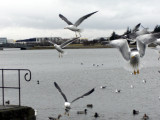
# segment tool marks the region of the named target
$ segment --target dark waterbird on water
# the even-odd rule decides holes
[[[85,97],[83,96],[87,96],[90,95],[93,91],[94,93],[94,88],[92,89],[88,92],[79,97],[78,97],[72,101],[70,102],[69,103],[65,94],[64,94],[59,86],[55,81],[54,83],[55,87],[56,87],[63,97],[65,101],[64,105],[65,107],[65,115],[66,113],[69,117],[69,111],[71,108],[71,103],[72,103],[79,99]]]
[[[133,115],[138,115],[139,113],[139,111],[134,109],[133,111]]]
[[[77,114],[87,114],[87,109],[84,109],[84,111],[77,111]]]
[[[94,115],[95,118],[99,117],[99,115],[96,111]]]
[[[68,29],[75,32],[76,38],[77,36],[76,32],[78,32],[81,38],[80,32],[82,31],[82,30],[78,28],[77,27],[86,19],[97,12],[99,11],[95,11],[95,12],[90,13],[78,19],[74,24],[71,22],[65,17],[61,14],[59,14],[59,17],[63,20],[69,25],[67,26],[63,29]]]
[[[8,101],[5,102],[5,104],[9,105],[10,103],[9,99]]]
[[[88,104],[86,105],[88,108],[92,108],[93,106],[93,104]]]
[[[145,114],[144,115],[142,119],[143,120],[148,120],[149,118],[149,116]]]
[[[57,118],[52,117],[48,117],[49,119],[50,120],[60,120],[60,116],[61,118],[62,116],[60,113]]]
[[[37,84],[40,84],[39,80],[37,80]]]

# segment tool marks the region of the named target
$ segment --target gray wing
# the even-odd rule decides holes
[[[154,43],[159,37],[160,39],[160,32],[151,34],[140,35],[140,36],[136,38],[137,44],[137,48],[140,54],[140,57],[143,57],[145,54],[146,46],[151,43]]]
[[[62,91],[61,89],[55,81],[54,83],[55,87],[56,87],[63,97],[66,103],[68,101],[65,95]]]
[[[94,87],[93,89],[81,96],[75,99],[70,103],[72,103],[77,100],[84,97],[84,96],[88,96],[89,95],[93,92],[94,92]]]
[[[136,25],[132,31],[133,32],[134,32],[138,31],[141,24],[142,23],[140,23]]]
[[[119,39],[115,40],[112,40],[110,43],[111,46],[117,48],[118,48],[122,55],[124,59],[128,61],[129,59],[130,61],[130,49],[128,43],[126,39]]]
[[[128,35],[130,39],[137,39],[135,38],[141,35],[148,34],[150,33],[150,31],[149,33],[148,28],[145,28],[139,31],[133,32]]]
[[[48,42],[54,45],[55,43],[54,42],[49,40]]]
[[[149,33],[148,28],[145,28],[140,31],[138,31],[136,32],[137,36],[144,35],[145,34],[149,34],[150,32]]]
[[[61,14],[59,14],[59,17],[63,20],[69,25],[73,25],[68,19]]]
[[[145,55],[146,46],[147,45],[142,42],[143,41],[137,40],[137,48],[139,52],[141,58],[142,57]]]
[[[79,38],[81,37],[77,37],[75,38],[74,38],[65,42],[60,45],[61,48],[63,48],[70,44],[74,41],[78,39]]]
[[[93,12],[82,17],[77,20],[74,25],[77,26],[79,25],[86,19],[97,12],[99,11],[94,11],[96,12]]]

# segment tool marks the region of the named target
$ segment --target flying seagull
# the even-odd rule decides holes
[[[55,87],[56,87],[63,97],[65,101],[64,105],[65,107],[65,114],[68,114],[69,117],[69,110],[71,109],[70,105],[71,107],[71,103],[72,103],[79,99],[85,97],[83,96],[87,96],[90,95],[93,91],[94,93],[94,88],[88,92],[79,97],[78,97],[72,101],[70,102],[69,103],[65,94],[64,94],[59,86],[55,81],[54,83]]]
[[[109,43],[106,42],[106,44],[108,44],[112,46],[113,47],[118,48],[123,57],[126,61],[130,61],[129,62],[132,67],[134,71],[133,73],[136,74],[136,73],[139,74],[139,67],[140,61],[140,57],[143,57],[145,54],[146,46],[151,43],[155,42],[158,39],[156,38],[160,38],[160,32],[156,33],[150,34],[141,35],[136,38],[137,44],[137,48],[132,48],[134,49],[129,48],[129,47],[128,43],[126,39],[120,39],[109,41]]]
[[[67,26],[63,29],[68,29],[75,32],[76,38],[77,36],[76,32],[78,32],[81,37],[80,33],[82,30],[78,28],[77,27],[86,19],[97,12],[99,11],[95,11],[95,12],[90,13],[78,19],[74,24],[71,22],[65,17],[61,14],[59,14],[59,17],[63,20],[69,25]]]
[[[53,44],[55,48],[59,53],[59,57],[62,57],[62,55],[64,52],[62,49],[73,42],[74,41],[78,39],[79,38],[81,37],[77,37],[75,38],[74,38],[65,42],[60,45],[58,45],[52,41],[47,41],[52,44]]]

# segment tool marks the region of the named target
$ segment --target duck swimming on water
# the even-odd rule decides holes
[[[60,116],[61,118],[62,116],[60,113],[57,118],[52,117],[48,117],[49,119],[50,120],[60,120]]]
[[[87,114],[87,109],[84,109],[84,111],[77,111],[77,114]]]

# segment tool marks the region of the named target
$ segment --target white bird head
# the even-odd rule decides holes
[[[68,26],[67,26],[65,27],[64,28],[64,29],[68,29]]]
[[[67,102],[65,102],[64,105],[66,107],[70,107],[71,105],[71,103]]]

